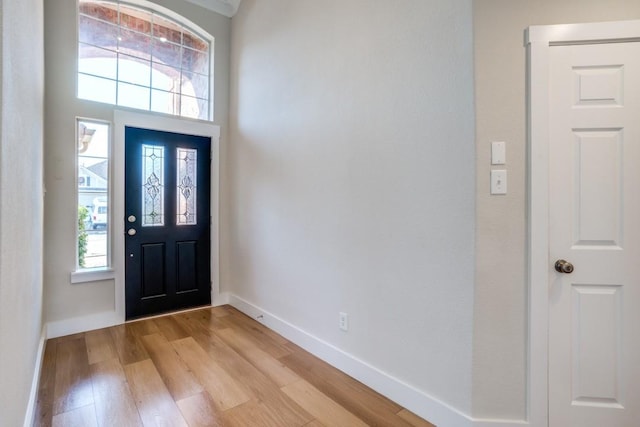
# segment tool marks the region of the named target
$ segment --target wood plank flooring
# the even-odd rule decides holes
[[[103,329],[49,340],[46,345],[40,381],[34,426],[56,427],[199,426],[278,427],[296,426],[317,427],[397,426],[404,427],[434,427],[429,423],[322,361],[230,306],[202,309],[138,321]]]

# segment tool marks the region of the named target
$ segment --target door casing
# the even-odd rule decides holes
[[[529,305],[528,370],[527,374],[528,394],[528,424],[536,426],[548,426],[548,326],[550,273],[553,268],[549,261],[549,128],[549,71],[550,49],[555,45],[606,43],[640,41],[640,20],[625,21],[581,24],[538,26],[529,27],[526,32],[526,40],[528,67],[527,86],[528,121],[527,128],[528,156],[528,273]]]
[[[124,168],[125,126],[135,127],[202,136],[211,138],[211,192],[210,196],[211,206],[211,249],[210,253],[211,261],[211,296],[212,306],[220,300],[219,283],[219,152],[220,127],[209,122],[176,118],[150,113],[141,113],[119,110],[114,110],[113,163],[114,173],[113,182],[112,224],[113,234],[112,261],[115,275],[115,311],[122,324],[125,320],[125,219],[124,200],[125,191]]]

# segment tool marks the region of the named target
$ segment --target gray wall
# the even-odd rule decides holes
[[[43,234],[42,223],[43,189],[42,182],[43,106],[44,88],[42,0],[13,1],[3,0],[0,4],[1,65],[0,70],[1,89],[0,96],[0,403],[0,427],[13,427],[23,425],[36,364],[42,326],[42,246]]]
[[[221,164],[221,282],[223,287],[434,396],[475,417],[523,419],[526,405],[526,331],[525,54],[522,31],[530,25],[640,18],[640,3],[636,0],[479,0],[471,1],[405,0],[401,7],[386,1],[325,1],[245,0],[233,22],[233,60],[231,64],[231,144],[226,136],[231,20],[179,1],[157,0],[216,35],[216,123],[222,125]],[[0,397],[19,406],[25,403],[27,387],[10,395],[4,385],[29,380],[40,326],[39,205],[33,198],[40,194],[37,164],[41,127],[35,126],[39,73],[34,42],[15,20],[39,10],[39,1],[2,2],[3,10],[3,49],[2,140],[0,169],[0,346],[17,345],[19,353],[0,353]],[[47,133],[46,137],[45,320],[58,320],[113,309],[113,283],[70,285],[69,276],[75,262],[74,133],[75,115],[112,120],[112,107],[75,100],[75,0],[46,0]],[[489,197],[489,149],[491,140],[507,141],[508,196]],[[28,239],[17,236],[20,220],[12,213],[15,205],[34,213]],[[337,312],[348,311],[352,328],[346,335],[337,329]],[[473,146],[472,67],[475,71],[476,153]],[[14,337],[15,319],[25,319],[24,333]],[[16,191],[18,181],[33,186],[33,192]],[[37,161],[23,161],[25,147]]]
[[[477,229],[476,282],[474,314],[473,414],[477,417],[522,419],[526,412],[527,304],[526,267],[526,194],[525,190],[526,140],[525,58],[524,31],[529,25],[538,25],[635,19],[640,19],[640,0],[474,0],[475,73],[476,109]],[[508,196],[489,196],[490,143],[496,140],[507,142]]]
[[[77,53],[76,20],[76,0],[45,0],[45,4],[46,108],[45,178],[47,190],[45,202],[45,299],[44,310],[45,320],[50,322],[115,310],[114,283],[110,281],[70,284],[70,274],[75,268],[76,243],[75,239],[76,215],[75,188],[75,117],[81,117],[112,121],[114,106],[76,99],[76,57]],[[215,66],[214,99],[215,123],[221,125],[224,145],[228,111],[230,19],[187,2],[176,0],[155,0],[154,2],[187,18],[215,37]]]
[[[361,0],[244,0],[232,22],[232,46],[229,165],[228,174],[229,240],[222,250],[233,276],[223,284],[229,291],[404,382],[466,413],[470,412],[474,249],[475,159],[473,137],[472,13],[470,0],[407,0],[400,2]],[[338,330],[338,312],[349,313],[350,329],[347,334]]]

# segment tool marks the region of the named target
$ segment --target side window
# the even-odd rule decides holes
[[[155,11],[127,4],[123,2],[80,0],[78,18],[78,98],[144,110],[204,120],[211,120],[211,54],[213,38],[185,20],[184,24]]]
[[[110,176],[110,124],[106,122],[82,119],[77,119],[77,187],[78,205],[77,228],[77,270],[92,269],[103,269],[110,267],[109,234],[110,219],[109,212]]]

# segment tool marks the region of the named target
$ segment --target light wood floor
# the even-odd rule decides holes
[[[238,426],[242,427],[329,426],[393,426],[420,427],[432,425],[313,356],[232,307],[225,306],[198,310],[144,320],[99,330],[53,339],[47,342],[39,387],[35,426],[75,427],[106,426]]]

